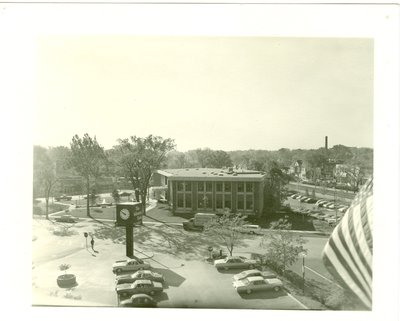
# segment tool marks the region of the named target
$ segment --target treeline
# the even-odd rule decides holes
[[[186,152],[173,151],[168,154],[164,165],[167,168],[185,168],[208,167],[213,167],[217,168],[233,166],[240,166],[244,168],[258,170],[264,170],[266,165],[271,162],[275,162],[283,168],[289,168],[296,160],[302,160],[305,166],[309,168],[323,167],[329,160],[337,160],[341,161],[346,165],[357,166],[370,175],[373,170],[373,149],[367,148],[348,147],[343,145],[336,145],[329,149],[322,148],[316,149],[295,149],[293,150],[282,148],[276,151],[258,150],[231,151],[227,152],[219,150],[212,150],[208,148],[191,150]]]

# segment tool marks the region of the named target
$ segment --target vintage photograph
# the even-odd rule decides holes
[[[32,229],[32,306],[49,306],[245,309],[276,310],[371,311],[373,304],[372,267],[373,229],[372,189],[374,149],[373,139],[374,43],[372,38],[316,37],[217,36],[47,35],[37,38],[37,103],[34,114]]]

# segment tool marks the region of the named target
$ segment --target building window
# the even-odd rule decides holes
[[[239,182],[237,186],[238,192],[239,193],[243,193],[244,191],[244,184],[243,182]]]
[[[185,208],[192,208],[192,195],[190,193],[186,193],[185,196]]]
[[[253,196],[251,195],[246,195],[246,209],[247,211],[252,210],[253,210]]]
[[[230,193],[231,191],[231,183],[229,182],[230,183],[225,182],[224,185],[224,192],[226,193]]]
[[[177,190],[178,192],[182,191],[183,193],[184,189],[184,183],[182,182],[177,182]]]
[[[216,197],[216,208],[219,209],[223,209],[223,195],[221,194],[217,194]]]
[[[246,183],[246,193],[254,192],[253,191],[253,183]]]
[[[226,208],[231,209],[231,195],[224,195],[224,208]]]
[[[204,190],[204,182],[199,182],[197,183],[198,187],[198,192],[203,192]]]
[[[216,192],[222,192],[222,188],[223,184],[224,183],[218,182],[216,184]]]
[[[244,210],[244,195],[242,194],[240,194],[236,197],[238,197],[237,209],[240,210]]]
[[[185,190],[186,192],[191,191],[191,182],[186,182],[185,185]]]
[[[180,208],[184,208],[184,194],[177,194],[177,207]]]
[[[212,183],[210,182],[206,182],[206,192],[212,192]]]

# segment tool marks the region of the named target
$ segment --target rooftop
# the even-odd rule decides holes
[[[221,168],[184,168],[182,169],[165,169],[156,171],[161,175],[166,176],[170,179],[172,178],[185,179],[209,179],[224,180],[228,178],[236,180],[259,180],[265,177],[265,173],[257,171],[231,168],[219,169]]]

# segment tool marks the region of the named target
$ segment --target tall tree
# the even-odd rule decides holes
[[[33,183],[34,195],[43,195],[45,199],[46,205],[46,219],[48,219],[49,209],[49,201],[50,195],[58,180],[56,173],[56,167],[54,162],[49,155],[48,150],[42,147],[38,146],[34,146],[33,169]]]
[[[285,189],[285,185],[289,183],[290,177],[289,175],[283,172],[281,166],[277,162],[273,161],[268,161],[265,166],[265,170],[267,174],[264,184],[264,210],[267,212],[272,212],[279,209],[281,207],[282,201],[286,198],[284,193]]]
[[[130,139],[120,139],[119,144],[115,148],[118,154],[117,161],[124,175],[131,183],[133,188],[139,190],[141,200],[143,207],[143,212],[146,216],[146,200],[151,177],[154,171],[158,169],[165,159],[168,152],[173,150],[175,146],[174,141],[169,138],[165,139],[158,136],[149,135],[148,137],[142,138],[135,136],[131,136]]]
[[[71,150],[71,154],[70,163],[75,170],[84,178],[86,184],[87,204],[87,216],[90,217],[90,197],[91,179],[94,179],[100,176],[100,173],[102,166],[106,160],[104,150],[99,144],[96,139],[96,137],[92,138],[86,133],[82,138],[77,135],[73,136],[72,140],[70,144]]]

